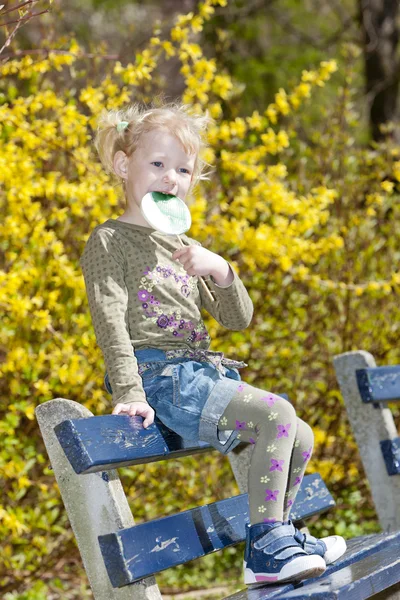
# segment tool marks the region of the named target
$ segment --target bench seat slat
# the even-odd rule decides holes
[[[350,565],[335,572],[327,578],[323,577],[320,581],[315,581],[304,586],[302,590],[293,590],[283,595],[281,599],[312,600],[364,600],[399,582],[400,578],[400,542],[383,548]]]
[[[361,369],[356,370],[357,381],[363,403],[372,403],[388,401],[400,401],[400,365],[389,366]]]
[[[245,524],[248,520],[248,498],[246,493],[235,497],[142,524],[99,537],[100,545],[109,577],[114,587],[120,587],[149,575],[205,555],[244,540],[245,536]],[[293,508],[293,518],[302,519],[323,511],[334,505],[334,501],[318,473],[304,478]]]
[[[91,417],[83,419],[66,420],[55,427],[55,433],[70,463],[77,474],[86,474],[139,464],[200,453],[213,448],[204,442],[197,443],[185,441],[179,436],[162,425],[159,421],[144,429],[142,425],[143,421],[142,417],[130,417],[126,415],[105,415]]]
[[[226,598],[225,600],[269,600],[273,598],[279,600],[363,600],[384,589],[396,584],[400,581],[400,530],[391,534],[386,533],[369,535],[351,539],[347,542],[348,548],[345,554],[333,564],[329,566],[323,576],[298,584],[284,584],[252,589],[245,589]]]
[[[143,421],[142,417],[130,417],[126,415],[103,415],[86,418],[65,420],[54,428],[57,438],[74,470],[78,474],[87,474],[156,461],[181,457],[189,455],[202,453],[213,449],[210,445],[204,442],[196,442],[185,440],[169,429],[160,421],[156,418],[154,423],[145,430],[142,425]],[[286,394],[280,394],[286,399]]]

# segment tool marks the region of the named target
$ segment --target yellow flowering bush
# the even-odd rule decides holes
[[[398,361],[399,275],[396,259],[399,219],[400,150],[392,142],[364,149],[357,141],[358,116],[355,111],[351,78],[354,47],[346,46],[341,61],[337,104],[323,105],[323,85],[339,68],[335,61],[324,61],[315,70],[303,71],[292,90],[279,89],[272,104],[247,116],[239,114],[241,85],[219,68],[214,58],[205,57],[195,37],[218,6],[226,6],[226,0],[203,0],[196,11],[179,17],[165,40],[155,32],[147,47],[129,62],[102,63],[102,80],[88,80],[84,52],[76,41],[47,49],[43,56],[27,56],[0,64],[0,169],[2,174],[0,236],[0,304],[3,316],[0,332],[1,414],[0,491],[1,583],[7,600],[53,598],[90,598],[86,584],[72,585],[72,578],[82,573],[74,542],[34,417],[35,405],[59,396],[81,402],[96,414],[110,412],[110,400],[103,387],[104,363],[94,335],[78,261],[89,234],[96,225],[122,212],[122,190],[113,185],[96,158],[91,141],[100,110],[118,108],[134,99],[148,101],[163,85],[158,70],[161,60],[179,59],[186,87],[182,98],[200,113],[208,109],[214,120],[204,158],[214,166],[212,176],[197,187],[191,206],[193,225],[190,234],[237,266],[256,306],[252,325],[244,332],[227,332],[209,317],[207,323],[213,338],[213,347],[250,363],[242,377],[253,384],[289,394],[300,415],[317,428],[315,457],[310,468],[321,472],[339,498],[338,521],[319,520],[316,531],[332,531],[348,526],[353,534],[376,528],[368,498],[362,505],[365,527],[358,526],[353,507],[360,509],[358,463],[331,365],[332,354],[358,347],[368,349],[384,362]],[[136,519],[150,518],[231,495],[237,491],[225,458],[212,454],[199,460],[189,457],[171,466],[161,463],[121,471]],[[231,573],[233,583],[240,582],[240,550],[233,549],[197,564],[162,574],[160,583],[177,587],[209,585]],[[322,123],[310,130],[306,110],[312,100],[321,104]],[[224,108],[229,105],[236,116],[227,120]],[[76,562],[63,570],[59,565],[73,557]],[[59,578],[49,575],[55,569]]]

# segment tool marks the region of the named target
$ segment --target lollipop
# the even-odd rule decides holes
[[[191,227],[191,215],[189,210],[185,203],[179,198],[173,195],[160,192],[148,192],[142,199],[140,207],[142,214],[147,222],[156,230],[168,235],[177,235],[180,242],[183,247],[185,246],[179,236]],[[210,300],[215,301],[204,280],[199,276],[199,281],[203,286]]]

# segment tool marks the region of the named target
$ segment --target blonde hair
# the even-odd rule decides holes
[[[196,154],[191,189],[199,179],[206,179],[208,174],[203,173],[205,166],[209,164],[200,157],[201,150],[206,147],[205,135],[207,128],[212,121],[208,114],[201,116],[191,113],[190,106],[177,101],[155,106],[147,107],[138,103],[133,103],[120,110],[103,110],[99,117],[94,144],[104,168],[110,174],[125,182],[114,170],[113,161],[116,152],[122,150],[129,158],[137,148],[142,135],[160,127],[166,129],[175,136],[182,145],[187,154]],[[119,132],[117,126],[123,120],[130,124]]]

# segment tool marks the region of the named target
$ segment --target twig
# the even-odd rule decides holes
[[[9,35],[4,44],[0,50],[0,55],[4,49],[5,48],[10,45],[11,41],[16,34],[18,30],[21,25],[21,22],[19,21],[15,28],[13,32]]]
[[[49,55],[51,53],[65,55],[70,55],[75,54],[69,51],[65,50],[56,50],[50,49],[40,48],[38,49],[18,50],[2,55],[2,58],[8,58],[28,55],[35,54],[45,54]],[[103,58],[106,60],[120,60],[121,57],[118,55],[106,55],[91,53],[79,53],[78,57],[94,58],[98,57]]]
[[[49,8],[45,10],[37,13],[31,13],[33,14],[26,16],[28,17],[21,17],[17,20],[15,21],[11,21],[4,23],[0,23],[0,27],[3,26],[5,26],[16,23],[20,23],[24,21],[28,21],[32,18],[39,15],[49,12]]]
[[[23,7],[29,4],[34,4],[32,3],[40,1],[38,0],[27,0],[27,1],[15,6],[8,8],[1,13],[2,16],[10,12],[14,11]]]

